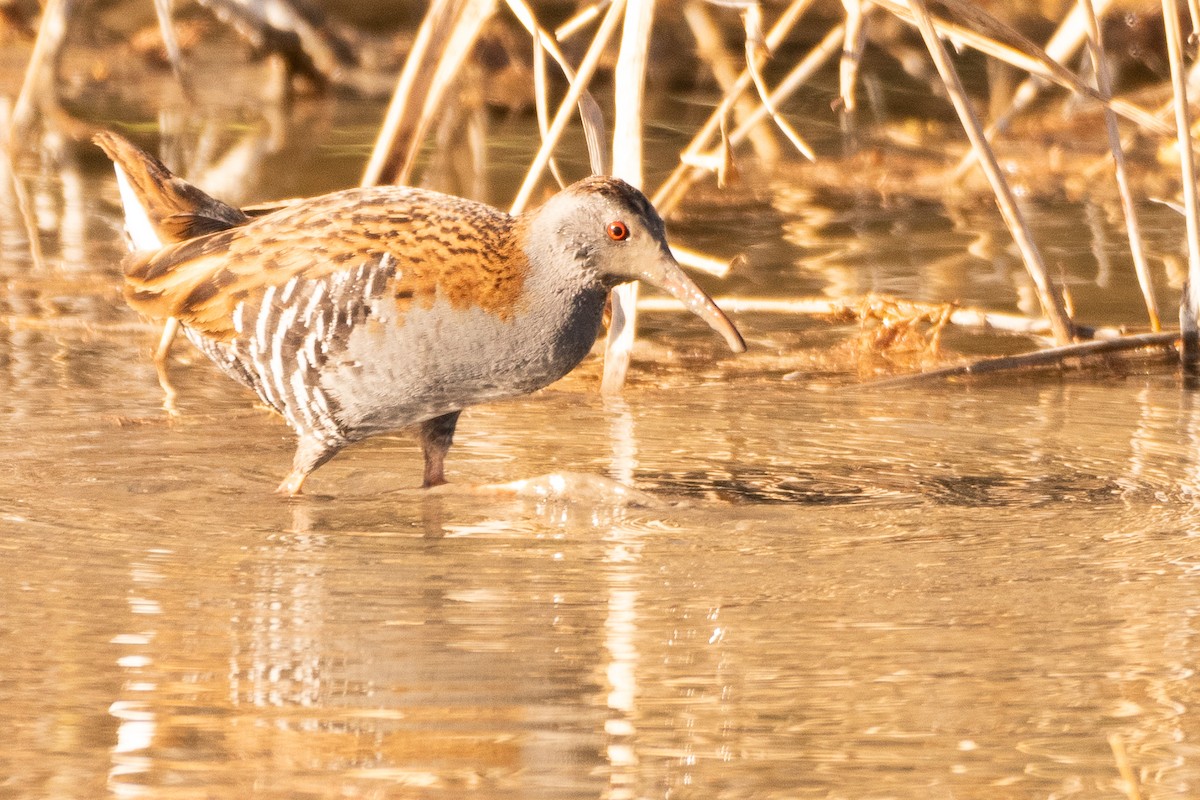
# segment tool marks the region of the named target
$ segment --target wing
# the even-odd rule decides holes
[[[483,204],[403,186],[341,191],[295,204],[237,226],[177,244],[130,263],[126,271],[126,298],[132,307],[153,318],[175,317],[199,334],[218,341],[230,341],[246,330],[248,321],[294,301],[300,288],[321,283],[328,288],[341,282],[370,281],[371,292],[389,292],[403,312],[415,303],[429,308],[439,296],[457,308],[476,306],[502,316],[511,315],[529,269],[522,245],[523,225],[516,219]]]

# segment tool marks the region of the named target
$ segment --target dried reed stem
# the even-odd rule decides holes
[[[1010,27],[978,9],[971,13],[971,19],[986,21],[989,26],[1020,42],[1024,50],[1016,48],[962,26],[934,17],[934,25],[942,36],[958,44],[962,44],[1030,73],[1030,77],[1017,89],[1005,113],[987,129],[989,139],[1006,128],[1012,117],[1031,102],[1044,85],[1052,83],[1107,105],[1117,113],[1142,127],[1165,134],[1172,133],[1166,125],[1152,113],[1125,100],[1103,98],[1099,92],[1083,82],[1059,62],[1076,51],[1086,36],[1086,28],[1079,28],[1078,37],[1072,36],[1060,44],[1057,33],[1044,50]],[[909,4],[903,0],[872,0],[895,15],[902,21],[914,24]],[[1073,11],[1064,26],[1073,23],[1069,33],[1076,34],[1074,27],[1083,24]],[[975,156],[973,150],[964,157],[969,167]],[[959,4],[955,7],[967,8],[971,6]],[[1103,0],[1104,6],[1112,0]]]
[[[531,164],[510,209],[510,213],[518,213],[526,207],[554,149],[566,128],[575,107],[580,100],[598,64],[604,49],[612,35],[625,7],[625,0],[613,0],[599,27],[551,124],[549,130]]]
[[[1181,300],[1180,321],[1182,340],[1180,355],[1184,372],[1190,376],[1200,375],[1200,329],[1197,325],[1197,319],[1200,314],[1200,206],[1197,198],[1195,165],[1190,132],[1190,115],[1182,53],[1182,39],[1177,7],[1174,0],[1161,0],[1171,76],[1186,225],[1188,253],[1188,277]]]
[[[1083,10],[1076,4],[1058,27],[1043,50],[1051,60],[1060,64],[1072,56],[1086,39],[1086,26],[1083,19]],[[997,134],[1004,131],[1013,118],[1031,103],[1047,84],[1044,76],[1031,74],[1017,89],[1009,100],[1007,109],[993,120],[986,131],[989,141]],[[965,154],[954,172],[955,179],[959,180],[974,165],[976,153],[972,150]],[[1095,9],[1096,14],[1103,15],[1114,0],[1100,0]]]
[[[720,103],[681,154],[680,162],[653,197],[654,204],[665,214],[677,205],[689,186],[711,170],[706,168],[694,166],[719,133],[724,120],[735,103],[752,83],[752,77],[748,69],[744,69],[726,92]],[[777,49],[814,0],[794,0],[780,16],[765,37],[764,44],[770,50]],[[841,42],[840,31],[836,41]],[[822,42],[831,39],[828,34]]]
[[[540,136],[544,142],[549,136],[550,128],[544,54],[548,53],[559,66],[569,83],[575,83],[575,72],[553,38],[538,23],[533,12],[524,0],[506,0],[508,6],[535,41],[535,59],[534,64],[536,109]],[[594,99],[585,87],[581,92],[578,103],[582,120],[593,174],[604,174],[607,170],[607,148],[604,142],[603,129],[603,115]],[[558,171],[556,162],[551,156],[547,164],[559,186],[565,186],[565,181]]]
[[[535,109],[540,138],[545,139],[549,130],[549,115],[548,80],[546,68],[546,49],[540,40],[540,28],[535,28],[532,32],[534,40],[533,66]],[[551,158],[547,165],[551,174],[560,187],[565,187],[566,181],[559,170],[556,160]],[[514,5],[510,3],[510,8]]]
[[[600,1],[584,7],[578,12],[555,30],[555,38],[559,41],[565,41],[572,37],[600,15],[604,8],[609,4],[609,0],[600,0]]]
[[[57,66],[67,34],[70,17],[76,7],[76,0],[49,0],[43,9],[35,44],[29,59],[20,91],[5,125],[6,135],[4,142],[11,179],[27,237],[33,264],[39,270],[46,266],[33,201],[17,171],[17,153],[30,146],[35,122],[39,115],[55,124],[73,129],[78,133],[80,126],[64,113],[59,106],[56,78]]]
[[[707,4],[694,0],[683,5],[684,18],[696,42],[698,57],[707,63],[722,92],[729,93],[737,81],[740,70],[740,56],[737,64],[725,45],[724,32],[715,22]],[[757,157],[767,165],[778,161],[780,149],[772,131],[768,125],[757,125],[749,135],[749,142]],[[754,110],[754,102],[742,93],[735,100],[731,109],[736,120],[741,120]]]
[[[190,98],[192,94],[190,82],[184,70],[181,49],[176,36],[172,20],[171,0],[154,0],[154,6],[165,50],[174,75],[185,96]]]
[[[670,244],[670,250],[678,262],[683,266],[722,278],[726,276],[737,265],[744,263],[745,257],[741,255],[735,257],[731,260],[724,260],[684,247],[674,244]]]
[[[1031,233],[1015,202],[1012,192],[985,137],[982,127],[966,96],[959,77],[951,62],[939,37],[924,0],[908,0],[919,29],[972,146],[977,150],[982,165],[994,192],[999,209],[1022,255],[1026,267],[1036,286],[1043,310],[1051,321],[1055,342],[1063,346],[1073,339],[1073,327],[1064,307],[1061,293],[1051,280]]]
[[[613,151],[613,174],[638,187],[643,184],[642,112],[646,69],[654,11],[654,0],[630,0],[626,8],[621,42],[614,79],[615,109]],[[606,394],[618,393],[623,386],[630,362],[636,331],[638,283],[634,281],[617,287],[611,294],[611,316],[606,338],[604,366],[601,391]]]
[[[736,296],[715,296],[713,301],[728,313],[788,314],[795,315],[838,317],[856,312],[864,303],[863,299],[848,298],[837,300],[822,297],[802,298],[767,298]],[[956,327],[1018,335],[1043,336],[1051,331],[1048,319],[972,308],[953,308],[946,320]],[[639,298],[638,309],[644,312],[669,312],[690,313],[680,301],[669,297]],[[1084,337],[1090,339],[1116,339],[1127,335],[1123,329],[1114,327],[1091,328],[1077,325],[1076,330]],[[909,303],[913,305],[931,305],[929,304]]]
[[[1113,156],[1116,177],[1132,258],[1152,329],[1156,332],[1161,330],[1161,322],[1154,293],[1152,278],[1146,257],[1133,195],[1129,182],[1124,154],[1115,116],[1111,109],[1106,106],[1104,115],[1110,150]],[[1094,9],[1092,0],[1079,0],[1084,9],[1089,33],[1089,45],[1098,88],[1102,96],[1111,96],[1112,86],[1107,57],[1104,50],[1102,34]]]
[[[816,157],[812,149],[777,110],[772,93],[767,87],[765,79],[761,72],[762,64],[771,53],[765,42],[762,30],[761,10],[757,2],[749,5],[743,15],[746,33],[745,51],[747,67],[763,108],[796,149],[810,161],[815,161]]]
[[[777,105],[789,97],[806,83],[820,67],[838,53],[844,44],[845,28],[844,23],[833,27],[819,43],[786,75],[769,95],[769,104]],[[760,104],[752,114],[740,123],[728,136],[730,145],[740,144],[746,137],[750,129],[764,119],[770,112],[765,105]]]
[[[681,162],[655,193],[653,202],[665,214],[677,206],[691,185],[704,176],[714,171],[711,160],[707,164],[701,157],[702,146],[697,143],[710,141],[713,133],[721,131],[721,125],[728,108],[726,101],[732,96],[728,93],[726,97],[714,112],[704,127],[695,137],[681,156]],[[843,46],[845,25],[838,24],[802,59],[771,93],[772,102],[777,104],[797,90],[825,63],[834,57]],[[753,113],[741,121],[722,146],[731,146],[741,143],[757,125],[769,115],[761,103]]]
[[[66,38],[69,18],[76,5],[76,0],[49,0],[43,10],[33,50],[28,61],[22,85],[13,109],[9,127],[7,144],[12,152],[14,148],[25,146],[38,113],[53,113],[58,117],[58,96],[55,78],[56,65]]]
[[[866,29],[864,23],[866,12],[863,0],[842,0],[846,13],[846,34],[839,66],[839,84],[842,106],[845,111],[851,113],[856,110],[856,94],[857,78],[864,50]]]
[[[5,176],[10,181],[27,238],[33,267],[39,272],[44,271],[45,261],[40,239],[40,233],[32,202],[23,180],[17,174],[15,151],[11,141],[12,129],[11,115],[13,110],[6,101],[0,101],[0,131],[5,132],[2,144]]]
[[[404,183],[409,180],[420,146],[440,109],[443,97],[457,76],[484,24],[495,11],[496,0],[434,0],[422,23],[404,66],[374,149],[365,169],[360,185],[369,186],[383,183]]]

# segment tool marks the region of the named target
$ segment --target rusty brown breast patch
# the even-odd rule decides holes
[[[317,280],[363,267],[378,269],[390,257],[396,271],[386,288],[403,312],[416,303],[428,309],[440,296],[455,309],[479,308],[507,320],[513,315],[529,266],[519,241],[517,220],[484,204],[426,191],[396,187],[382,187],[331,194],[290,206],[237,227],[174,245],[127,267],[126,297],[134,308],[151,317],[175,316],[185,324],[215,339],[230,340],[234,333],[233,314],[239,303],[256,306],[269,286],[281,287],[294,277]]]

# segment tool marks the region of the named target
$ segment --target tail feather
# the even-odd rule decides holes
[[[102,130],[93,140],[113,160],[125,216],[125,227],[134,251],[142,254],[155,252],[168,245],[243,224],[250,219],[245,213],[208,195],[198,188],[175,176],[156,158],[140,149],[118,134]]]

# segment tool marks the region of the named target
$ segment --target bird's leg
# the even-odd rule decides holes
[[[159,383],[165,395],[163,406],[168,412],[176,411],[174,402],[177,392],[170,380],[168,372],[168,361],[172,344],[179,328],[179,323],[176,318],[170,317],[165,324],[158,345],[153,354],[153,360]]]
[[[423,489],[445,484],[444,469],[444,458],[451,446],[456,425],[461,411],[454,411],[420,423],[419,429],[419,439],[424,455],[424,472]]]
[[[303,484],[310,473],[334,456],[340,449],[340,445],[332,446],[309,435],[301,434],[294,457],[292,469],[277,488],[276,493],[291,496],[301,495]]]

